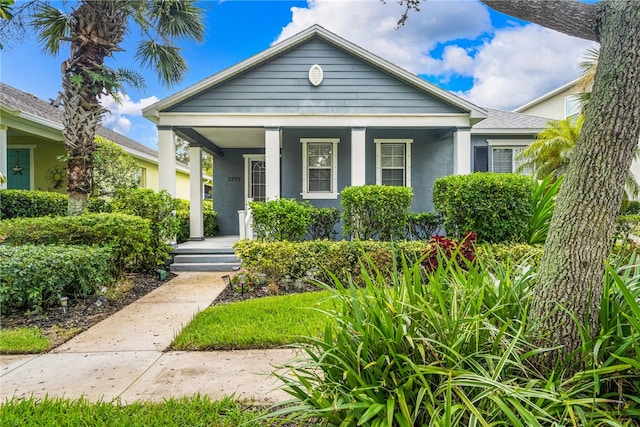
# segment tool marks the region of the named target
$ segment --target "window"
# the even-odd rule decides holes
[[[570,95],[565,98],[565,117],[569,117],[574,116],[580,114],[581,110],[581,106],[580,97],[576,95]]]
[[[411,186],[411,143],[414,141],[410,139],[375,139],[376,147],[376,184],[380,185]]]
[[[302,146],[303,168],[303,189],[302,193],[303,198],[316,199],[324,199],[337,198],[337,145],[340,139],[326,138],[305,138],[301,140]]]
[[[138,183],[138,188],[146,188],[147,186],[147,172],[146,168],[142,167],[140,167],[136,173],[135,177]]]
[[[504,173],[514,173],[520,165],[524,163],[524,159],[520,159],[519,155],[531,141],[521,140],[487,140],[491,151],[490,168],[491,172]],[[531,168],[527,168],[517,173],[528,175],[532,174],[533,170]]]
[[[518,156],[525,148],[500,148],[493,148],[492,153],[493,156],[492,161],[492,171],[500,173],[509,173],[516,172],[518,167],[524,162],[524,159],[519,159]],[[530,168],[526,168],[518,173],[529,175],[533,172]]]

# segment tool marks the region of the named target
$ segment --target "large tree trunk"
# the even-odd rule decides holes
[[[117,49],[123,37],[127,16],[121,11],[122,7],[112,0],[83,1],[78,8],[73,11],[72,16],[74,25],[71,36],[71,54],[69,59],[63,63],[63,99],[64,103],[63,124],[63,135],[67,152],[68,194],[69,198],[68,215],[79,215],[84,209],[92,189],[93,154],[96,148],[94,138],[104,110],[99,103],[99,97],[104,91],[105,81],[95,78],[96,75],[106,75],[103,67],[104,59]]]
[[[586,108],[584,125],[558,197],[545,248],[530,315],[530,321],[541,322],[544,331],[549,332],[547,344],[561,346],[561,352],[550,353],[544,362],[552,365],[559,358],[579,348],[581,342],[578,328],[569,315],[573,313],[582,322],[589,326],[592,336],[598,333],[598,315],[602,294],[605,263],[611,248],[616,215],[622,199],[625,182],[640,135],[640,3],[636,0],[604,0],[596,4],[578,4],[574,2],[482,0],[489,6],[516,17],[524,19],[576,36],[593,39],[601,43],[601,52],[590,102]]]

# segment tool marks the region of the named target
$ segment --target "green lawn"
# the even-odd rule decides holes
[[[188,326],[181,331],[172,344],[172,350],[219,350],[265,348],[271,348],[293,343],[299,340],[301,336],[321,336],[328,318],[316,309],[328,309],[332,307],[329,292],[323,291],[259,298],[211,307],[197,314]]]
[[[134,403],[126,405],[106,402],[92,403],[83,399],[73,400],[54,398],[3,401],[0,407],[0,426],[61,426],[110,426],[144,427],[151,426],[192,426],[235,427],[241,425],[248,426],[265,426],[270,424],[256,420],[264,414],[264,410],[244,408],[241,404],[228,397],[219,401],[212,401],[204,395],[189,398],[177,399],[169,399],[161,403]]]
[[[35,327],[26,328],[18,328],[14,329],[0,330],[0,354],[25,354],[42,353],[48,350],[50,346],[50,340],[42,334],[40,329]]]

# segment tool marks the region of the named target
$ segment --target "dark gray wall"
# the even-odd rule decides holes
[[[488,145],[487,140],[514,140],[512,141],[521,140],[527,144],[531,142],[535,139],[536,135],[534,134],[529,136],[517,135],[507,135],[502,134],[498,135],[471,135],[471,158],[472,172],[475,161],[475,147],[487,147]],[[492,158],[492,151],[489,147],[488,154],[488,159],[489,171],[491,170]]]
[[[177,105],[168,110],[172,112],[245,113],[343,113],[454,113],[462,111],[372,66],[319,38],[314,38],[273,59]],[[308,80],[308,69],[317,62],[324,70],[324,82],[315,88]]]
[[[245,200],[245,187],[244,154],[258,153],[263,154],[265,150],[255,149],[224,149],[224,157],[214,157],[213,162],[213,177],[214,189],[213,194],[214,210],[218,213],[217,220],[220,235],[238,235],[239,231],[238,216],[237,211],[245,208],[244,204]],[[232,179],[236,177],[240,177],[239,182]]]

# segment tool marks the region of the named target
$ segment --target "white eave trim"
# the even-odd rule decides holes
[[[513,129],[505,128],[486,128],[477,129],[471,128],[471,135],[483,135],[506,134],[526,134],[528,135],[540,133],[545,128],[511,128]]]
[[[544,101],[570,88],[575,86],[580,79],[579,77],[551,91],[546,93],[535,99],[513,110],[513,112],[517,112],[519,113],[532,107],[539,103]]]
[[[203,91],[237,75],[305,41],[313,36],[317,35],[345,50],[364,61],[369,63],[416,87],[444,101],[468,112],[473,122],[487,118],[487,112],[481,108],[440,88],[413,74],[359,47],[318,25],[313,25],[305,30],[239,63],[147,107],[142,110],[143,115],[154,122],[158,122],[160,111],[165,110]]]

